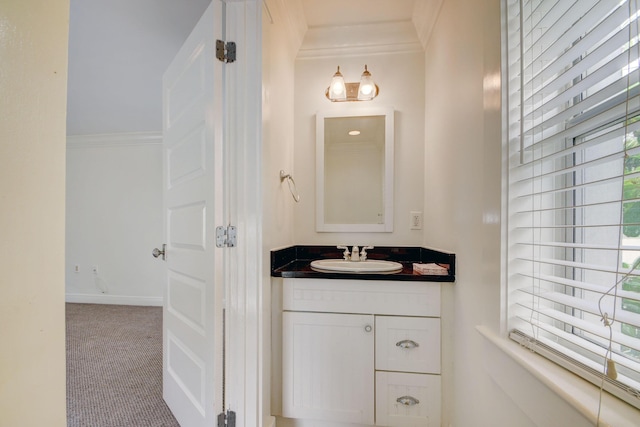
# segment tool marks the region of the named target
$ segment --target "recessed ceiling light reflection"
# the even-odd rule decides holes
[[[357,130],[352,130],[347,133],[351,136],[355,136],[360,135],[361,132]]]

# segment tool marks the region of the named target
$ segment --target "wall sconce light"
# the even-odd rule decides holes
[[[329,86],[325,91],[325,95],[331,102],[352,101],[366,101],[374,99],[379,94],[379,88],[374,82],[365,64],[365,69],[362,75],[359,83],[345,83],[343,76],[340,72],[340,66],[337,67],[337,71],[334,75]]]

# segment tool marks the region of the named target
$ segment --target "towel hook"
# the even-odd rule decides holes
[[[295,182],[291,174],[287,174],[283,171],[285,170],[280,170],[280,176],[281,182],[285,180],[286,178],[288,185],[289,189],[296,203],[300,201],[300,197],[298,194]],[[292,186],[293,183],[293,188]]]

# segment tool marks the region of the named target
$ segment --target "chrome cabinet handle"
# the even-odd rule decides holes
[[[372,330],[372,326],[370,325],[366,325],[364,329],[367,332],[371,332]]]
[[[411,396],[403,396],[396,399],[397,402],[405,406],[412,406],[416,405],[420,403],[419,400]]]
[[[402,340],[396,343],[396,346],[399,347],[406,349],[410,349],[414,348],[419,347],[418,343],[412,340],[408,339],[404,340]]]

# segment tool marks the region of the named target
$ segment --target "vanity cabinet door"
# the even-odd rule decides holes
[[[290,418],[302,418],[368,424],[374,424],[374,317],[369,315],[295,312],[283,312],[283,416]]]

